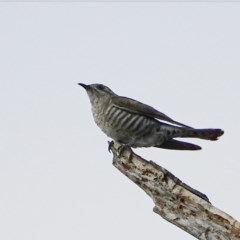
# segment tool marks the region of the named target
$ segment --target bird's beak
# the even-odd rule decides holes
[[[83,87],[83,88],[87,90],[88,88],[89,90],[89,85],[83,84],[84,83],[79,83],[77,84]]]

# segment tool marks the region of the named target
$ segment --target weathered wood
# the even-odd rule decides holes
[[[144,159],[137,155],[128,147],[121,148],[119,144],[109,145],[113,153],[113,165],[126,176],[146,192],[152,199],[155,205],[153,211],[168,221],[174,224],[198,239],[203,240],[240,240],[240,223],[229,215],[218,209],[211,204],[206,196],[200,192],[183,183],[176,177],[168,171],[155,163]],[[119,152],[119,146],[121,150]]]

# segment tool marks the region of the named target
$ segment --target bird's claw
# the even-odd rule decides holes
[[[126,144],[122,144],[117,148],[117,152],[116,153],[118,158],[122,157],[124,152],[125,151],[129,150],[130,151],[130,155],[129,159],[133,158],[132,157],[132,150],[130,145]],[[108,151],[111,152],[112,152],[112,148],[114,145],[114,141],[112,140],[113,141],[108,141]]]
[[[108,151],[111,152],[111,148],[113,147],[114,143],[113,139],[112,141],[108,141],[108,145],[109,143],[108,147]]]
[[[127,144],[123,144],[119,146],[117,150],[118,154],[118,158],[119,156],[120,158],[125,150],[129,150],[132,151],[131,148],[131,146]]]

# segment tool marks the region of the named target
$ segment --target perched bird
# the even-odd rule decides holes
[[[130,98],[119,96],[106,86],[101,84],[92,84],[88,85],[81,83],[79,83],[87,92],[91,103],[93,116],[96,123],[105,134],[109,137],[121,144],[129,145],[134,148],[141,147],[155,147],[167,149],[184,150],[198,150],[202,147],[189,143],[176,140],[174,138],[198,138],[208,140],[217,140],[219,136],[223,135],[223,130],[219,129],[196,129],[183,124],[174,120],[150,106]]]

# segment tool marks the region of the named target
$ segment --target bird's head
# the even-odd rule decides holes
[[[91,84],[87,85],[82,83],[79,83],[77,84],[81,86],[86,90],[91,102],[92,102],[99,99],[109,98],[111,96],[116,95],[111,89],[106,86],[102,84]]]

